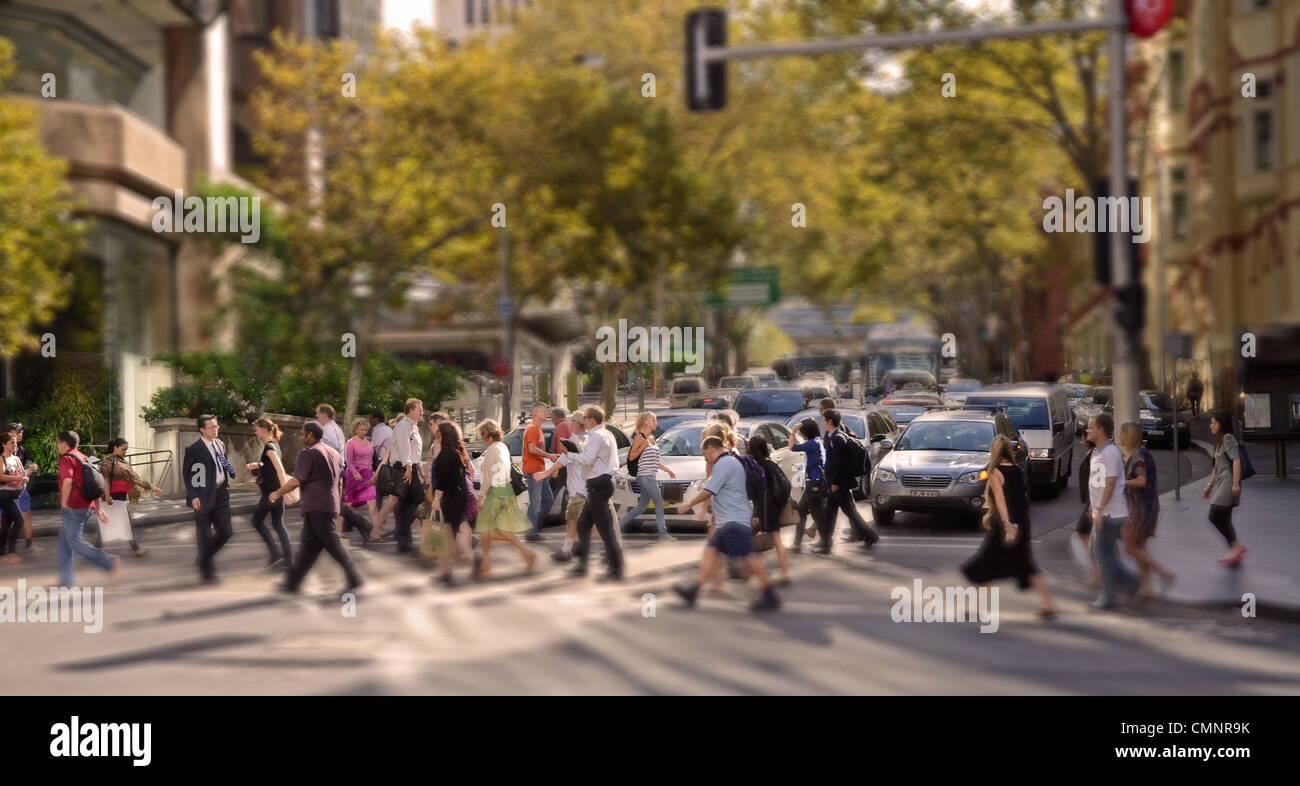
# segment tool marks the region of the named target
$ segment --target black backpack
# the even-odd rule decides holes
[[[842,428],[841,431],[847,442],[846,450],[851,470],[851,477],[856,478],[865,475],[868,458],[868,453],[865,443],[847,428]]]
[[[73,485],[85,501],[92,502],[103,497],[107,489],[107,484],[103,475],[97,467],[89,462],[86,458],[66,453],[81,465],[81,484],[79,485],[74,481]]]
[[[792,489],[789,480],[782,469],[773,461],[769,459],[764,463],[765,473],[767,481],[768,501],[779,508],[785,505],[790,499]]]

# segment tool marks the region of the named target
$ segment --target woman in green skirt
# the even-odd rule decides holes
[[[478,424],[477,434],[489,446],[484,450],[480,473],[480,489],[478,494],[480,509],[475,529],[481,536],[480,543],[482,555],[476,577],[484,577],[491,573],[491,544],[493,540],[503,540],[514,546],[525,560],[527,571],[532,573],[537,553],[523,546],[517,535],[528,531],[531,526],[519,504],[511,483],[511,459],[502,440],[505,435],[496,420],[488,419]]]

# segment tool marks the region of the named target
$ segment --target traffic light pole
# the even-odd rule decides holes
[[[1106,17],[1099,19],[1088,18],[1049,21],[1014,27],[994,27],[914,32],[732,47],[725,46],[726,14],[720,9],[700,9],[688,15],[686,29],[686,64],[687,100],[689,108],[698,112],[722,109],[726,101],[725,63],[730,60],[874,49],[895,49],[1106,30],[1108,34],[1109,74],[1109,178],[1111,195],[1128,195],[1126,149],[1127,141],[1124,45],[1129,23],[1123,0],[1108,0]],[[1112,363],[1115,423],[1137,421],[1138,365],[1142,301],[1126,297],[1136,292],[1129,285],[1137,285],[1127,264],[1128,250],[1122,244],[1132,242],[1129,233],[1111,231],[1108,238],[1116,309],[1111,319],[1116,351]]]
[[[1111,278],[1116,296],[1116,307],[1111,316],[1115,347],[1115,352],[1112,363],[1113,413],[1116,426],[1129,422],[1137,422],[1139,331],[1132,323],[1139,314],[1130,314],[1130,324],[1125,325],[1120,313],[1121,309],[1141,309],[1140,305],[1122,300],[1120,294],[1132,286],[1140,286],[1140,282],[1131,280],[1132,271],[1128,262],[1130,249],[1124,246],[1133,240],[1129,233],[1112,230],[1109,234],[1111,269]],[[1127,138],[1125,72],[1124,52],[1126,24],[1110,28],[1108,44],[1108,94],[1109,179],[1111,195],[1128,195],[1127,172]],[[1122,20],[1125,16],[1123,0],[1108,0],[1109,18]],[[1178,437],[1175,423],[1175,442]]]

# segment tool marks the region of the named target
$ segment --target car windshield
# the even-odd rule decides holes
[[[1014,425],[1020,430],[1031,429],[1051,429],[1051,426],[1046,398],[1035,397],[970,396],[967,400],[967,406],[991,406],[1002,407]]]
[[[896,404],[890,403],[882,405],[893,417],[896,421],[903,422],[916,417],[925,411],[925,407],[912,404]]]
[[[657,441],[661,456],[702,456],[701,443],[705,424],[691,424],[672,428],[667,431]],[[749,425],[739,425],[736,430],[741,437],[747,437],[750,429]]]
[[[1165,394],[1156,392],[1158,393],[1148,393],[1142,395],[1142,408],[1156,410],[1163,412],[1171,412],[1174,408],[1174,403],[1171,397]]]
[[[1075,384],[1068,384],[1064,386],[1066,389],[1068,398],[1076,399],[1081,398],[1086,394],[1087,388],[1085,385]]]
[[[679,394],[700,393],[705,389],[703,384],[700,380],[694,379],[675,380],[673,387],[673,394]]]
[[[505,435],[503,441],[507,448],[509,455],[514,456],[522,456],[522,450],[523,436],[526,427],[513,429]],[[546,450],[552,451],[552,439],[554,432],[554,426],[548,422],[543,427],[543,434],[544,446]]]
[[[719,383],[720,387],[725,387],[741,389],[750,389],[754,388],[753,380],[748,377],[722,377]]]
[[[759,415],[792,414],[803,408],[805,399],[801,392],[780,390],[750,390],[741,392],[735,403],[735,409],[740,416],[747,417]]]
[[[959,380],[950,380],[946,388],[947,392],[952,393],[971,392],[981,389],[980,381],[974,380],[957,379]]]
[[[989,451],[996,430],[991,422],[945,420],[913,422],[907,429],[893,450],[925,450],[979,452]]]

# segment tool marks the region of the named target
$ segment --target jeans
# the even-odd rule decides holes
[[[1137,589],[1140,579],[1125,567],[1118,556],[1117,547],[1125,519],[1118,517],[1103,517],[1103,523],[1100,529],[1094,527],[1092,538],[1094,557],[1098,563],[1102,578],[1102,591],[1101,606],[1116,606],[1118,590],[1122,587],[1127,590]]]
[[[549,478],[538,481],[529,474],[525,476],[529,497],[527,517],[532,525],[527,534],[533,535],[539,532],[554,501],[553,492],[551,488]]]
[[[826,524],[827,515],[826,510],[826,497],[824,492],[808,489],[800,503],[798,509],[801,515],[801,521],[795,530],[794,547],[801,547],[807,519],[811,515],[816,532],[825,539],[818,546],[827,549],[831,548],[830,534]]]
[[[17,537],[23,526],[23,516],[18,504],[17,496],[5,498],[0,498],[0,535],[0,556],[9,553],[16,553],[16,547]]]
[[[95,548],[85,541],[82,536],[85,525],[95,511],[89,508],[73,508],[63,507],[61,511],[61,525],[56,550],[56,557],[59,575],[60,586],[70,587],[75,586],[74,567],[74,557],[78,554],[106,571],[113,567],[114,558]]]
[[[668,535],[665,521],[664,504],[661,489],[655,477],[651,476],[637,477],[640,488],[640,494],[637,504],[619,521],[619,530],[625,530],[632,520],[644,513],[647,509],[650,502],[654,502],[658,534],[662,537]]]

